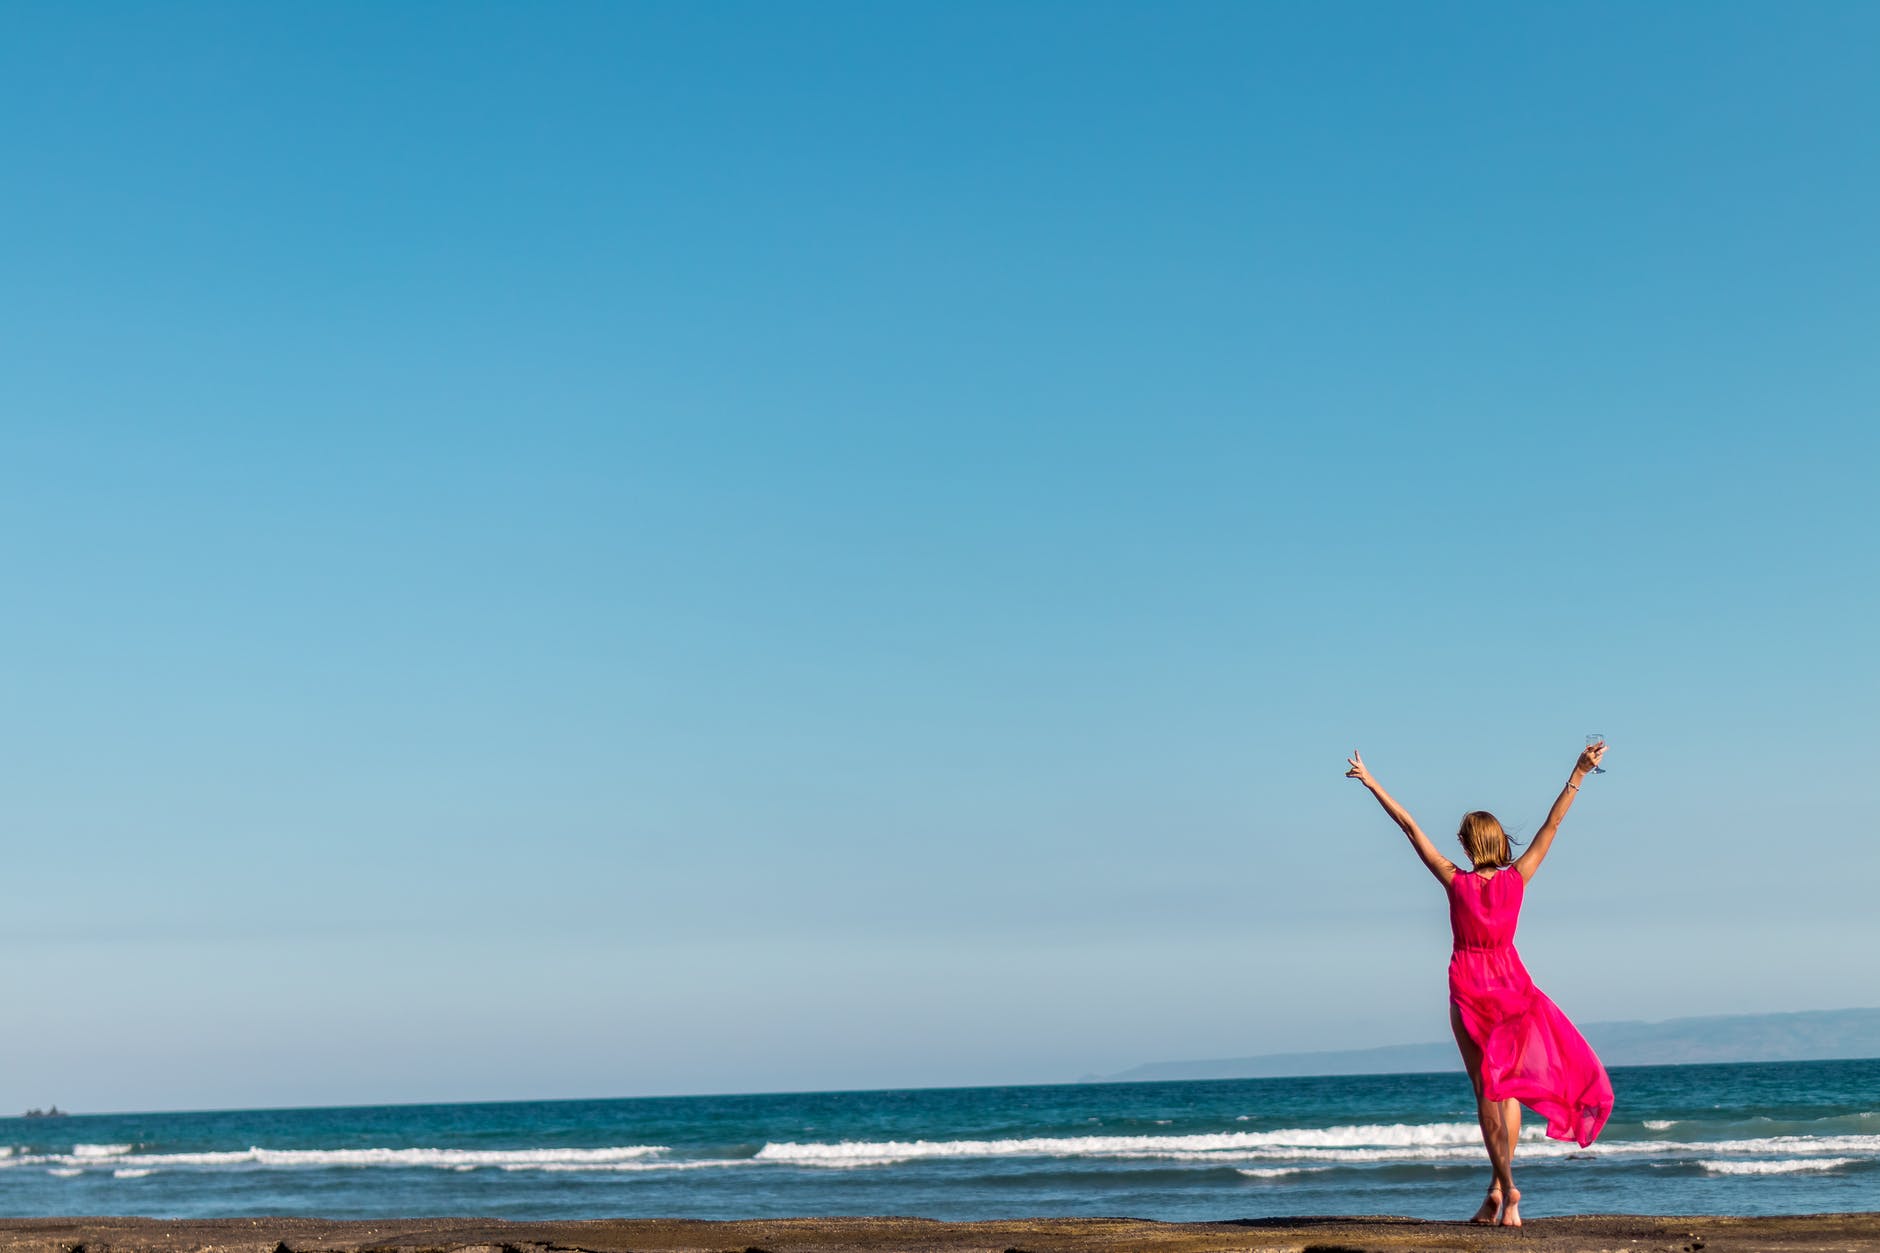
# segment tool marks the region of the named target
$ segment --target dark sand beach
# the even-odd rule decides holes
[[[1517,1248],[1535,1253],[1819,1253],[1880,1250],[1880,1212],[1751,1218],[1715,1217],[1594,1216],[1535,1219],[1519,1231],[1389,1217],[1344,1217],[1175,1224],[1128,1219],[1040,1219],[950,1224],[909,1218],[838,1218],[725,1222],[646,1220],[522,1223],[467,1219],[337,1222],[308,1219],[157,1220],[130,1218],[0,1220],[0,1253],[759,1253],[1068,1253],[1073,1250],[1165,1250],[1169,1253],[1349,1253],[1403,1250],[1483,1250]]]

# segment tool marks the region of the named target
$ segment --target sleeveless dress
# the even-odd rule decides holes
[[[1450,998],[1470,1039],[1481,1049],[1483,1087],[1488,1100],[1516,1099],[1546,1120],[1546,1136],[1558,1140],[1573,1140],[1583,1147],[1592,1143],[1610,1115],[1615,1100],[1610,1081],[1596,1054],[1560,1009],[1533,984],[1512,942],[1526,883],[1518,870],[1505,867],[1488,879],[1459,868],[1448,886],[1454,948],[1449,968]]]

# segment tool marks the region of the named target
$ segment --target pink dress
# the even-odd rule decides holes
[[[1591,1145],[1613,1109],[1614,1093],[1605,1069],[1590,1046],[1562,1012],[1531,980],[1512,942],[1526,883],[1519,871],[1505,867],[1488,879],[1460,868],[1448,886],[1454,949],[1449,969],[1450,1000],[1458,1012],[1464,1029],[1483,1054],[1482,1079],[1488,1100],[1515,1099],[1547,1120],[1547,1137]]]

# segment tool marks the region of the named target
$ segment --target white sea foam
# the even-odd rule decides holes
[[[125,1179],[142,1178],[153,1173],[152,1168],[121,1168],[113,1171],[114,1178]]]
[[[1659,1131],[1666,1130],[1677,1124],[1677,1120],[1652,1119],[1643,1121],[1643,1125],[1647,1130]]]
[[[129,1145],[77,1145],[70,1154],[28,1155],[0,1161],[0,1167],[36,1164],[75,1167],[110,1165],[135,1169],[185,1167],[208,1168],[253,1167],[284,1168],[411,1168],[472,1169],[485,1166],[524,1170],[560,1165],[584,1168],[639,1160],[668,1152],[666,1145],[637,1145],[590,1148],[476,1150],[443,1148],[275,1149],[254,1147],[244,1150],[136,1154]]]
[[[755,1156],[760,1160],[806,1165],[883,1164],[933,1158],[1050,1157],[1158,1157],[1179,1160],[1205,1160],[1236,1156],[1269,1157],[1315,1156],[1347,1149],[1363,1151],[1358,1160],[1422,1149],[1480,1151],[1480,1131],[1475,1123],[1358,1125],[1252,1132],[1151,1136],[1032,1137],[994,1140],[793,1142],[769,1142]],[[1541,1132],[1531,1127],[1525,1135],[1539,1141]]]
[[[1706,1160],[1699,1163],[1704,1169],[1713,1173],[1732,1175],[1763,1175],[1835,1170],[1864,1159],[1848,1157],[1798,1158],[1794,1159],[1730,1161],[1726,1160]]]
[[[633,1145],[597,1148],[471,1150],[423,1147],[405,1148],[326,1149],[283,1150],[254,1147],[244,1152],[154,1155],[124,1159],[145,1165],[186,1164],[217,1165],[251,1163],[269,1167],[425,1167],[454,1169],[463,1166],[532,1169],[552,1165],[593,1166],[631,1161],[668,1152],[667,1146]]]
[[[1702,1155],[1717,1153],[1745,1154],[1763,1156],[1850,1153],[1866,1156],[1880,1156],[1880,1134],[1851,1134],[1835,1136],[1803,1136],[1791,1135],[1708,1142],[1668,1143],[1640,1142],[1639,1147],[1648,1150],[1674,1148]]]
[[[1328,1167],[1295,1166],[1293,1167],[1256,1168],[1240,1168],[1235,1172],[1243,1176],[1255,1178],[1277,1178],[1309,1173],[1316,1173],[1332,1168]]]
[[[1212,1163],[1257,1162],[1325,1164],[1470,1161],[1482,1155],[1479,1130],[1473,1123],[1372,1125],[1197,1135],[1046,1137],[987,1140],[908,1141],[774,1142],[764,1145],[754,1160],[805,1167],[842,1168],[889,1165],[920,1160],[1025,1157],[1140,1159]],[[1601,1140],[1600,1155],[1700,1158],[1849,1154],[1880,1158],[1880,1135],[1780,1136],[1717,1141]],[[1546,1140],[1540,1129],[1531,1125],[1524,1130],[1523,1154],[1528,1157],[1564,1157],[1586,1153],[1574,1143]]]
[[[123,1156],[132,1152],[136,1146],[132,1144],[75,1144],[69,1156],[79,1159],[97,1159]]]
[[[226,1170],[415,1169],[635,1173],[738,1168],[861,1169],[932,1160],[1043,1158],[1077,1161],[1156,1161],[1241,1168],[1248,1178],[1270,1178],[1345,1165],[1478,1162],[1484,1153],[1475,1123],[1448,1122],[1425,1124],[1392,1123],[1194,1134],[1041,1136],[993,1139],[770,1142],[750,1158],[674,1158],[663,1145],[487,1149],[424,1147],[272,1149],[258,1146],[239,1150],[161,1153],[126,1144],[76,1145],[69,1152],[0,1154],[0,1170],[38,1166],[62,1177],[111,1168],[123,1179],[163,1170]],[[1602,1159],[1681,1161],[1723,1174],[1769,1174],[1834,1169],[1852,1162],[1880,1162],[1880,1134],[1766,1136],[1711,1140],[1608,1137],[1597,1146]],[[1523,1158],[1557,1159],[1586,1153],[1577,1145],[1547,1140],[1532,1121],[1524,1130]],[[1674,1120],[1656,1120],[1647,1126],[1655,1132],[1669,1128]]]
[[[501,1168],[505,1171],[530,1171],[572,1173],[579,1172],[630,1173],[679,1171],[743,1166],[751,1164],[751,1159],[700,1159],[661,1161],[643,1161],[588,1165],[565,1163],[554,1163],[538,1165],[506,1165]]]

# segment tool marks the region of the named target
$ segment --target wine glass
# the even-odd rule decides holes
[[[1589,748],[1593,747],[1603,742],[1605,737],[1599,733],[1590,733],[1585,738],[1585,745]],[[1603,766],[1595,765],[1593,773],[1604,773],[1606,772]]]

